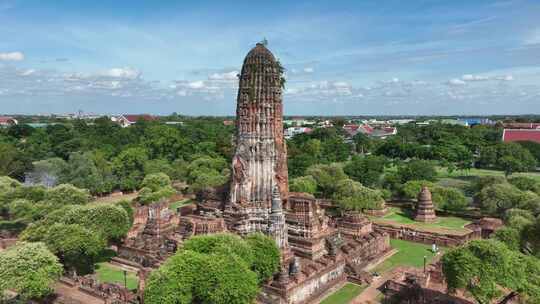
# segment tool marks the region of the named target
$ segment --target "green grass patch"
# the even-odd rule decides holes
[[[169,205],[169,209],[174,210],[175,210],[179,207],[187,204],[191,202],[191,199],[185,199],[183,200],[177,201],[172,203]]]
[[[347,304],[350,302],[363,291],[367,287],[364,285],[360,286],[352,283],[347,283],[341,288],[333,293],[322,301],[321,304]]]
[[[436,254],[431,251],[431,245],[427,245],[413,242],[395,239],[391,239],[390,243],[393,248],[399,251],[393,255],[376,267],[373,271],[381,273],[391,270],[396,267],[401,266],[423,267],[424,261],[424,256],[426,256],[426,262],[429,264]],[[440,248],[440,250],[444,252],[447,248]]]
[[[117,266],[107,263],[98,263],[96,268],[96,272],[97,278],[100,282],[112,283],[116,283],[124,287],[124,271],[121,267]],[[130,289],[136,289],[138,285],[138,278],[135,272],[127,270],[127,287]]]
[[[459,178],[464,179],[477,177],[484,176],[505,176],[504,171],[484,169],[480,169],[474,168],[467,170],[457,170],[451,173],[448,172],[446,168],[442,167],[437,168],[438,177],[443,178]],[[540,172],[521,172],[519,173],[514,173],[509,177],[523,176],[530,177],[540,181]]]
[[[382,223],[396,224],[399,225],[401,224],[415,228],[418,228],[422,230],[432,230],[436,232],[466,232],[469,230],[463,227],[471,222],[467,220],[457,217],[446,217],[438,216],[436,222],[430,223],[417,222],[413,218],[412,211],[409,210],[392,207],[387,215],[380,217],[370,217],[372,221]]]

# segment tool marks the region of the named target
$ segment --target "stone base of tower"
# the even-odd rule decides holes
[[[436,218],[435,214],[417,214],[414,219],[416,221],[421,222],[432,223],[437,221],[437,216]]]

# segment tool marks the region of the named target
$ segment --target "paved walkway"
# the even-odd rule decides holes
[[[377,289],[393,276],[393,271],[388,271],[381,276],[377,278],[361,293],[354,299],[349,304],[363,304],[380,303],[376,300],[379,295],[383,294]]]

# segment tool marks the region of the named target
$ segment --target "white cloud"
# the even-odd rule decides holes
[[[204,81],[193,81],[188,83],[187,86],[192,89],[201,89],[205,87],[205,85]]]
[[[461,77],[461,80],[466,81],[482,81],[489,80],[489,77],[485,76],[478,75],[466,74]]]
[[[494,77],[494,79],[499,80],[507,81],[511,81],[515,79],[514,78],[512,75],[506,75],[502,76],[498,76]]]
[[[302,70],[306,73],[312,73],[314,72],[314,68],[312,67],[307,67]]]
[[[99,73],[99,77],[100,76],[115,78],[132,79],[136,79],[141,76],[141,72],[138,70],[133,68],[127,67],[123,67],[125,68],[113,68]]]
[[[28,69],[23,71],[19,74],[22,76],[29,76],[36,73],[36,70],[34,69]]]
[[[453,86],[461,86],[466,84],[466,82],[460,79],[455,78],[450,80],[446,83]]]
[[[238,71],[229,71],[231,72],[219,73],[214,73],[209,76],[209,80],[236,80],[238,79],[237,76],[239,73]]]
[[[21,52],[10,52],[8,53],[0,53],[0,61],[21,61],[25,59],[25,55]]]

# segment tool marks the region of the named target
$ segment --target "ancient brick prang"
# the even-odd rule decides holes
[[[263,232],[267,231],[272,198],[273,189],[277,187],[281,199],[286,199],[288,190],[288,184],[286,148],[283,132],[281,77],[282,67],[272,54],[264,45],[259,43],[249,52],[244,61],[239,81],[239,87],[237,100],[236,145],[232,163],[232,177],[229,202],[227,210],[231,218],[228,222],[230,229],[242,234],[259,231]]]

